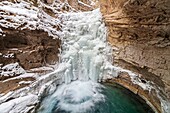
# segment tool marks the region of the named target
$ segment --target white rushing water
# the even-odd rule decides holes
[[[103,102],[105,101],[105,97],[102,93],[101,95],[101,89],[103,86],[98,83],[97,83],[90,81],[81,81],[77,80],[79,81],[74,81],[69,84],[65,84],[58,86],[58,89],[51,95],[50,95],[43,100],[42,102],[39,110],[38,113],[62,113],[62,111],[64,111],[63,113],[86,113],[89,111],[93,110],[93,109],[97,103]]]

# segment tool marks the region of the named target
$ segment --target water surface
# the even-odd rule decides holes
[[[154,113],[154,111],[148,106],[144,100],[130,91],[119,85],[115,84],[110,84],[106,83],[101,85],[102,84],[95,83],[90,81],[86,82],[76,81],[68,85],[64,84],[60,86],[59,87],[53,94],[46,97],[45,97],[40,106],[40,108],[37,113]]]

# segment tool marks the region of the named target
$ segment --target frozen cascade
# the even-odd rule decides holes
[[[61,64],[67,67],[63,71],[64,77],[62,74],[63,80],[65,83],[69,83],[73,80],[77,80],[86,81],[90,80],[95,81],[95,82],[100,81],[105,78],[105,75],[109,75],[109,73],[112,73],[111,62],[112,50],[108,43],[106,41],[106,29],[105,25],[102,21],[102,16],[99,9],[90,12],[78,13],[71,13],[63,14],[59,17],[64,21],[63,24],[63,32],[61,36],[63,41],[62,45],[62,49],[63,49],[60,57],[61,59]]]
[[[71,113],[82,113],[91,112],[92,108],[98,103],[105,101],[105,96],[101,93],[101,89],[103,86],[98,83],[106,78],[113,73],[112,58],[112,50],[106,40],[107,32],[105,25],[102,21],[102,16],[99,9],[88,12],[70,13],[63,14],[58,17],[63,20],[62,29],[63,30],[61,35],[62,43],[62,52],[60,55],[60,61],[58,69],[56,71],[56,76],[61,78],[61,79],[65,84],[60,85],[55,92],[51,95],[44,99],[40,108],[39,113],[47,113],[60,112],[65,111]],[[50,102],[50,105],[45,104]]]

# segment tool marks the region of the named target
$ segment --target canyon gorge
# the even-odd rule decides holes
[[[48,112],[39,110],[39,106],[49,107],[44,105],[39,101],[46,102],[42,99],[49,94],[58,97],[63,96],[59,93],[68,91],[75,99],[74,103],[78,103],[82,99],[90,97],[95,97],[89,99],[90,103],[84,103],[84,106],[93,106],[93,103],[103,101],[103,95],[99,93],[101,86],[95,82],[106,82],[112,84],[118,84],[130,90],[144,99],[154,112],[161,113],[170,113],[170,7],[170,0],[23,0],[0,0],[0,110],[3,113],[15,113],[17,109],[19,113],[46,113]],[[71,109],[62,104],[63,98],[58,98],[59,102],[58,104],[64,108]],[[75,106],[80,109],[74,109],[72,113],[78,113],[82,106]],[[77,90],[86,89],[85,92],[79,93]],[[87,91],[90,95],[81,96]],[[88,81],[83,83],[75,80]],[[76,91],[71,86],[77,87]],[[77,93],[76,98],[73,93]],[[59,91],[56,90],[59,86]],[[52,100],[54,98],[48,97]],[[65,83],[65,85],[59,85]]]

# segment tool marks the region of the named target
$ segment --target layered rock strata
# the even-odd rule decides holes
[[[55,64],[58,60],[58,56],[60,45],[60,40],[58,39],[53,39],[53,37],[47,36],[49,35],[45,32],[40,30],[33,30],[35,31],[28,30],[24,30],[6,29],[4,27],[3,32],[6,35],[4,36],[0,36],[0,44],[1,42],[0,49],[0,54],[1,52],[0,58],[0,62],[3,66],[4,65],[11,63],[19,62],[21,66],[25,69],[29,69],[43,66],[47,64]]]
[[[114,61],[115,65],[118,65],[122,67],[133,71],[141,75],[141,78],[153,82],[156,87],[161,90],[160,92],[166,95],[166,99],[170,100],[170,42],[170,7],[169,9],[170,1],[168,0],[128,0],[100,0],[100,5],[107,28],[108,26],[109,36],[108,34],[109,39],[108,40],[113,47],[114,55]]]

